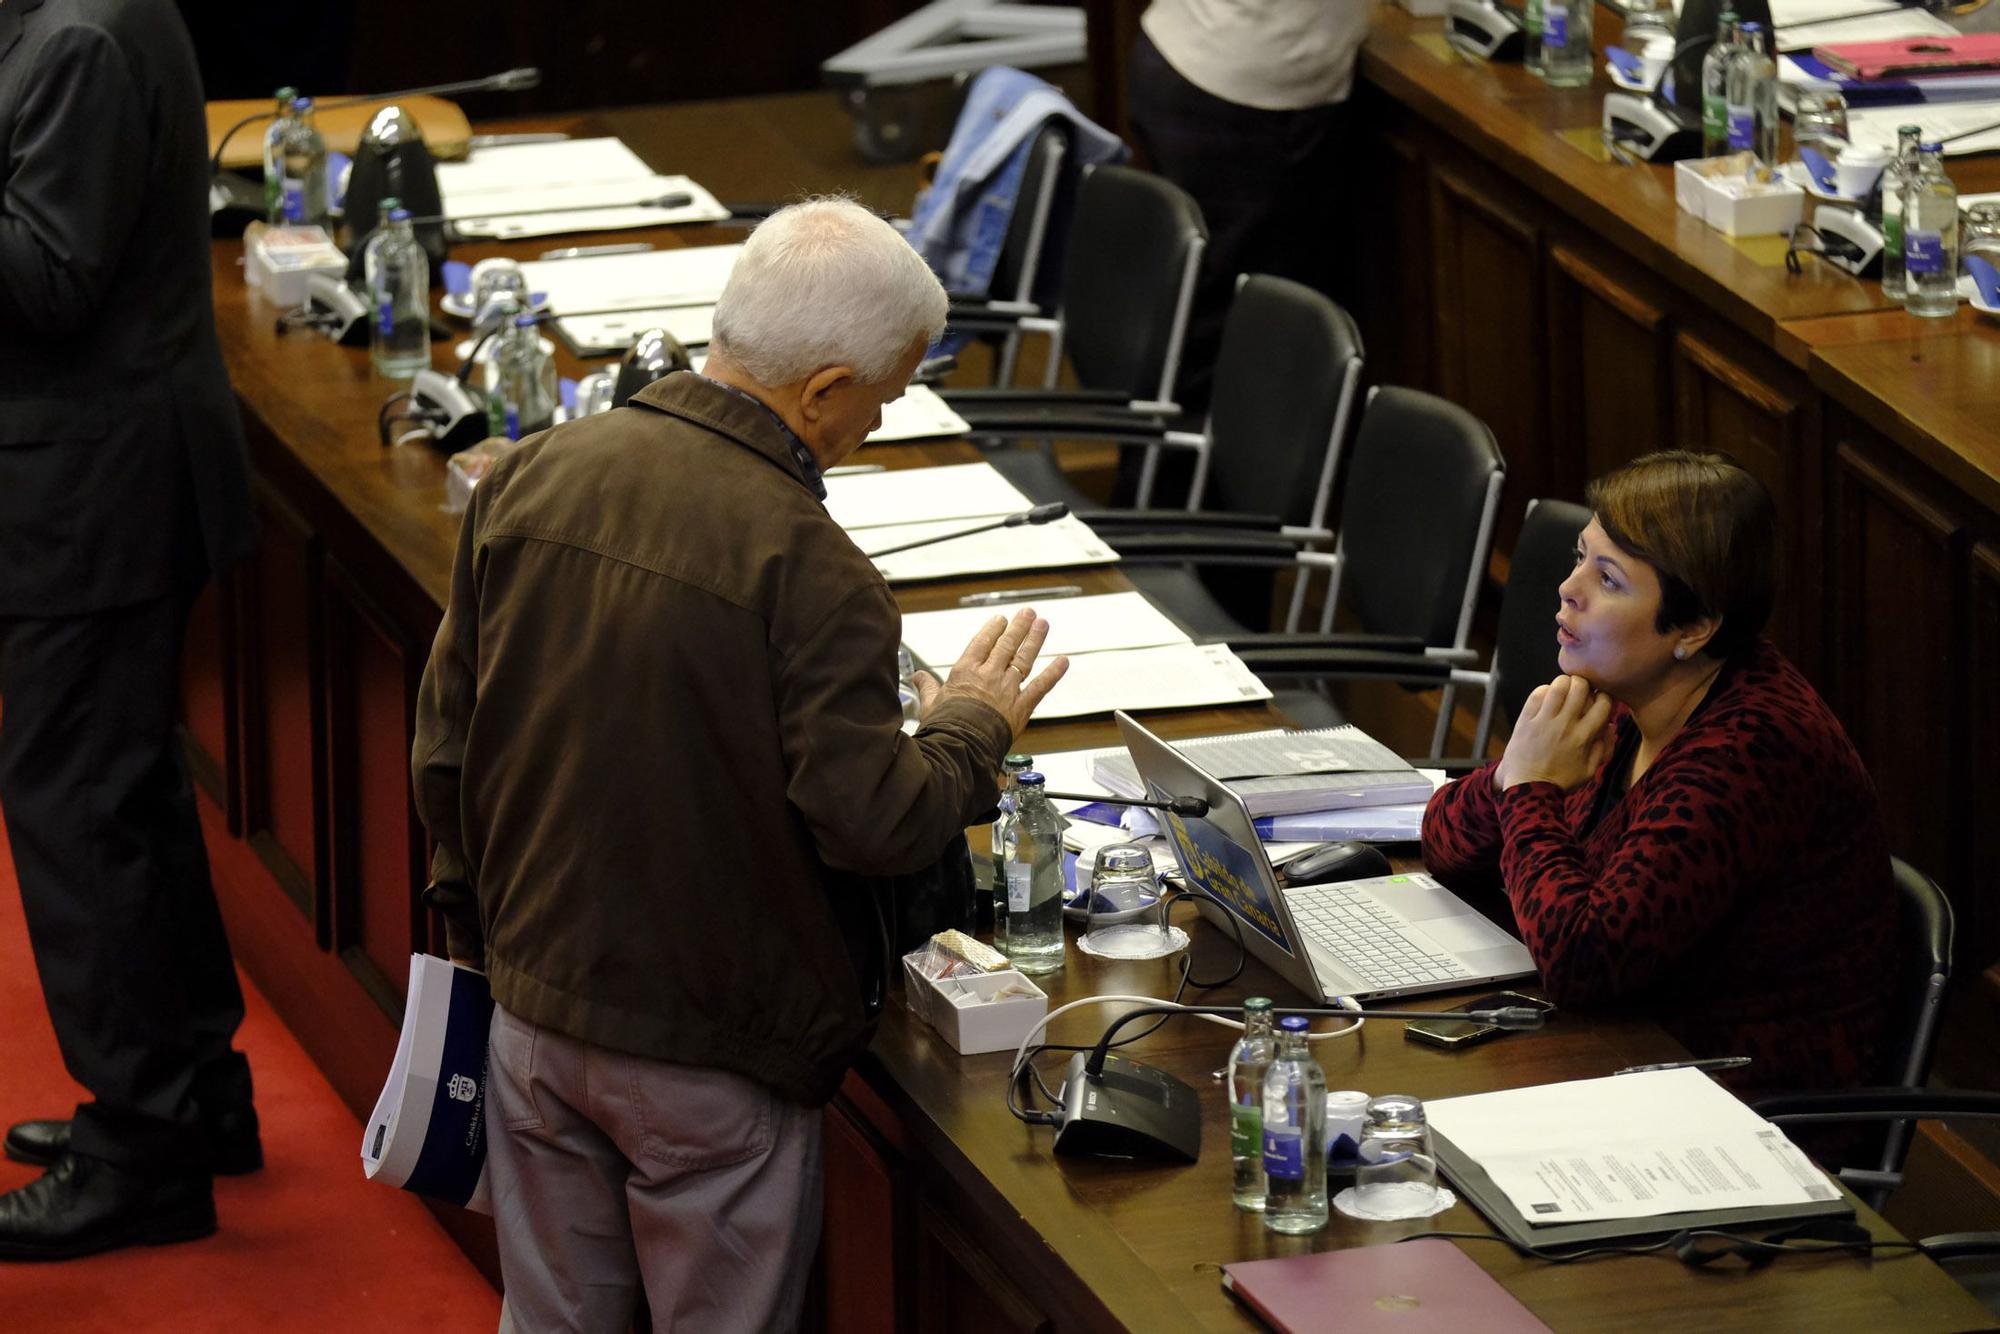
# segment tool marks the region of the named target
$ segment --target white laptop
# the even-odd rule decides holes
[[[1526,947],[1426,874],[1416,873],[1340,883],[1294,887],[1280,886],[1240,796],[1121,711],[1115,717],[1150,799],[1197,797],[1209,805],[1205,817],[1159,814],[1188,886],[1211,896],[1221,907],[1198,901],[1201,913],[1227,932],[1233,917],[1249,951],[1307,994],[1324,1002],[1341,995],[1362,999],[1451,990],[1533,975],[1536,970]]]

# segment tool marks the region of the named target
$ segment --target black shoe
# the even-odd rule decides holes
[[[56,1260],[73,1258],[129,1245],[170,1243],[206,1237],[217,1229],[210,1181],[206,1174],[153,1177],[129,1172],[102,1160],[64,1152],[49,1171],[30,1184],[0,1196],[0,1260]]]
[[[241,1175],[256,1171],[264,1165],[257,1117],[253,1107],[242,1107],[203,1120],[209,1168],[216,1175]],[[68,1119],[23,1121],[8,1129],[3,1146],[6,1158],[33,1166],[51,1167],[70,1147],[71,1123]]]

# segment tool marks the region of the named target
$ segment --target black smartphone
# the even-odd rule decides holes
[[[1496,1026],[1466,1020],[1440,1019],[1409,1021],[1404,1026],[1405,1039],[1450,1049],[1457,1049],[1477,1044],[1505,1031]],[[1441,1012],[1441,1016],[1471,1011],[1523,1006],[1547,1012],[1555,1008],[1550,1002],[1516,992],[1508,991],[1484,996]]]

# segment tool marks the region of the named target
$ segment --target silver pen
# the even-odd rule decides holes
[[[1745,1056],[1729,1056],[1634,1066],[1614,1071],[1614,1075],[1621,1075],[1679,1069],[1690,1069],[1708,1072],[1744,1067],[1752,1063],[1753,1058]]]
[[[846,476],[862,474],[878,473],[885,470],[883,465],[877,464],[853,464],[849,465],[838,465],[825,471],[823,476]]]
[[[510,145],[564,142],[569,139],[569,134],[561,132],[536,132],[532,133],[486,134],[472,136],[467,143],[470,149]]]
[[[652,251],[654,247],[649,243],[634,242],[587,246],[559,248],[541,253],[537,259],[544,261],[611,255],[643,253]]]
[[[962,596],[957,604],[962,607],[990,606],[1019,601],[1074,597],[1082,594],[1082,587],[1074,585],[1062,585],[1034,588],[1022,588],[975,593]]]

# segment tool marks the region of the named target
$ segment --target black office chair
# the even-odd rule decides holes
[[[1091,436],[1148,451],[1138,490],[1142,502],[1152,494],[1159,450],[1187,451],[1195,457],[1186,509],[1104,509],[1074,488],[1047,455],[1034,452],[1015,462],[1009,478],[1038,504],[1060,499],[1100,531],[1172,529],[1193,524],[1232,528],[1259,527],[1332,541],[1324,527],[1338,461],[1362,372],[1363,352],[1359,332],[1346,312],[1320,292],[1283,278],[1248,274],[1241,279],[1225,325],[1208,415],[1200,431],[1179,430],[1160,420],[1101,426]],[[1203,511],[1211,496],[1232,513]],[[1293,625],[1303,605],[1303,589],[1294,602]]]
[[[987,294],[951,293],[951,314],[955,318],[1037,316],[1045,314],[1043,300],[1053,298],[1052,272],[1060,273],[1059,236],[1063,230],[1053,225],[1060,207],[1073,207],[1074,183],[1064,169],[1069,159],[1069,139],[1063,123],[1052,119],[1036,132]],[[1015,375],[1021,332],[1017,326],[979,336],[996,344],[994,384],[1010,385]]]
[[[1484,574],[1505,465],[1491,431],[1468,411],[1435,396],[1407,388],[1379,388],[1370,394],[1348,461],[1334,552],[1299,549],[1306,542],[1281,530],[1213,527],[1174,532],[1104,532],[1138,583],[1146,565],[1273,568],[1290,564],[1330,569],[1332,581],[1317,634],[1250,634],[1213,599],[1183,588],[1155,594],[1162,607],[1201,638],[1225,640],[1258,675],[1286,680],[1364,677],[1407,684],[1440,684],[1448,691],[1432,750],[1440,752],[1452,712],[1453,668],[1470,666],[1475,656],[1466,645],[1474,602]],[[1281,691],[1277,706],[1302,727],[1328,726],[1342,720],[1330,701],[1316,690]],[[1344,595],[1362,630],[1332,634],[1333,617]]]
[[[1104,165],[1084,173],[1067,239],[1057,313],[1051,318],[993,309],[955,308],[949,328],[967,334],[1043,333],[1051,344],[1042,388],[947,389],[942,396],[972,426],[974,438],[988,443],[1006,440],[1103,437],[1125,425],[1164,430],[1179,413],[1172,394],[1192,295],[1207,232],[1198,208],[1185,192],[1158,177],[1129,168]],[[1032,484],[1042,477],[1042,467],[1011,456],[1034,457],[1028,450],[995,449],[989,459],[1006,474],[1019,474]],[[1057,391],[1057,378],[1065,353],[1081,388]]]
[[[1891,864],[1899,902],[1898,938],[1901,955],[1888,1047],[1879,1067],[1885,1084],[1873,1088],[1771,1094],[1753,1104],[1760,1113],[1779,1124],[1882,1120],[1885,1132],[1868,1154],[1870,1165],[1842,1167],[1838,1175],[1877,1211],[1900,1182],[1916,1120],[1941,1118],[1946,1110],[1956,1114],[1977,1113],[1976,1099],[1993,1095],[1967,1095],[1926,1089],[1944,995],[1950,977],[1955,914],[1941,888],[1928,876],[1896,857]],[[1993,1114],[2000,1117],[2000,1096],[1993,1096]]]

